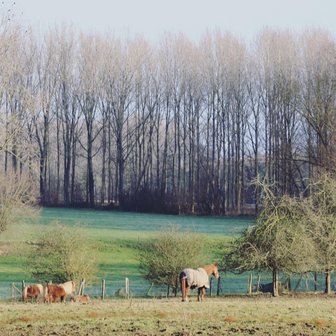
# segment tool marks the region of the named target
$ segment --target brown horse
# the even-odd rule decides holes
[[[30,298],[31,300],[36,299],[34,300],[39,301],[40,298],[43,297],[43,288],[42,284],[32,284],[30,285],[26,285],[23,290],[22,295],[22,301],[25,302]]]
[[[212,275],[219,279],[218,264],[211,264],[201,267],[196,270],[189,268],[182,270],[180,274],[180,278],[182,297],[182,301],[188,301],[188,293],[190,289],[198,288],[198,301],[203,301],[205,297],[205,289],[210,287],[209,282],[209,277]]]
[[[49,284],[45,287],[44,296],[44,301],[50,303],[56,302],[60,301],[65,303],[66,301],[66,297],[67,295],[63,287],[55,284]]]
[[[91,300],[89,296],[87,295],[78,295],[71,298],[72,303],[73,302],[80,303],[84,303],[86,304],[91,302]]]

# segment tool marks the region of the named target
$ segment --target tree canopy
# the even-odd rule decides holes
[[[29,263],[27,263],[27,272],[31,274],[34,279],[41,281],[61,283],[70,280],[74,280],[78,281],[84,278],[87,281],[94,279],[97,271],[97,266],[92,248],[93,248],[84,237],[83,232],[77,227],[72,227],[66,226],[58,222],[50,224],[38,238],[29,256]]]
[[[144,274],[146,279],[156,284],[164,284],[176,288],[177,284],[178,276],[181,270],[187,267],[193,268],[202,266],[207,258],[205,254],[206,239],[204,236],[190,232],[184,232],[176,227],[171,227],[160,232],[156,238],[147,242],[142,246],[140,254],[140,267]]]
[[[262,208],[255,225],[246,229],[241,236],[235,239],[229,251],[225,256],[224,263],[226,268],[233,271],[260,270],[271,270],[273,275],[273,289],[274,295],[278,295],[278,272],[293,273],[301,273],[319,270],[326,271],[326,292],[330,294],[330,273],[335,268],[336,260],[335,246],[336,236],[336,181],[330,174],[324,173],[314,179],[309,186],[309,195],[305,197],[291,197],[287,195],[277,196],[268,185],[262,184]]]

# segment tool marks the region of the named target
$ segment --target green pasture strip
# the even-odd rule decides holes
[[[227,244],[232,238],[233,234],[241,231],[243,227],[253,223],[253,219],[247,218],[222,218],[177,216],[133,213],[109,211],[102,211],[82,209],[45,208],[40,211],[40,217],[27,220],[23,223],[11,226],[8,231],[0,235],[0,251],[5,251],[0,257],[0,282],[8,281],[19,282],[23,280],[30,281],[29,276],[25,273],[30,261],[26,259],[27,251],[46,227],[56,221],[68,225],[80,226],[92,251],[92,255],[96,258],[99,266],[99,272],[97,276],[97,281],[104,278],[108,281],[121,281],[126,277],[138,281],[143,278],[139,268],[138,253],[137,246],[148,239],[154,239],[159,231],[171,225],[177,225],[183,230],[202,233],[207,241],[208,248],[207,253],[209,260],[213,257],[219,244]]]
[[[22,281],[26,277],[24,269],[24,258],[16,256],[4,256],[0,258],[0,281]]]
[[[53,221],[57,220],[65,224],[73,225],[80,224],[80,226],[101,229],[111,229],[123,231],[135,231],[144,233],[149,232],[156,232],[171,226],[177,225],[183,230],[187,230],[198,233],[204,233],[208,235],[225,235],[230,236],[239,234],[245,227],[254,222],[254,218],[244,217],[237,218],[233,217],[228,218],[224,217],[194,216],[182,216],[154,214],[132,213],[126,212],[80,209],[56,208],[42,208],[39,224],[47,224]]]

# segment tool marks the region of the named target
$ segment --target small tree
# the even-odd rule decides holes
[[[306,210],[306,221],[317,251],[317,261],[320,269],[324,271],[326,275],[325,288],[325,293],[330,294],[331,292],[331,274],[336,265],[336,180],[329,174],[326,173],[321,175],[310,184],[310,195],[307,201]]]
[[[0,234],[6,230],[10,224],[18,221],[23,218],[34,215],[37,210],[33,207],[36,203],[36,191],[33,186],[33,182],[30,176],[25,174],[18,174],[10,173],[4,174],[0,173]]]
[[[97,271],[95,259],[89,244],[84,238],[83,234],[78,227],[68,227],[59,223],[52,223],[39,238],[36,243],[36,246],[31,253],[28,272],[36,279],[42,281],[52,281],[57,283],[61,283],[70,280],[79,280],[84,277],[87,280],[92,280]]]
[[[245,230],[242,235],[234,241],[232,246],[224,261],[226,268],[237,271],[242,271],[258,269],[259,270],[271,270],[273,277],[273,295],[278,297],[279,293],[278,280],[279,271],[289,272],[287,273],[309,271],[313,266],[315,261],[315,257],[312,253],[314,250],[314,245],[307,231],[304,221],[304,214],[300,199],[292,198],[288,196],[276,197],[269,187],[263,185],[264,194],[262,206],[263,210],[258,217],[255,225]]]
[[[205,238],[201,235],[188,232],[181,232],[175,227],[170,227],[172,228],[163,231],[154,239],[142,245],[140,256],[140,268],[145,275],[146,279],[156,284],[164,284],[175,288],[175,294],[177,289],[179,272],[184,268],[189,267],[200,267],[204,262],[204,257]]]

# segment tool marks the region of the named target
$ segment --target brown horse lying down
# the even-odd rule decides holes
[[[87,295],[77,295],[79,296],[75,296],[71,298],[72,303],[73,302],[84,303],[90,303],[91,301],[90,297]]]
[[[44,301],[50,303],[57,302],[59,301],[64,302],[66,301],[66,297],[67,295],[63,287],[55,284],[48,284],[45,288],[45,294],[44,292],[45,298],[44,296]]]
[[[39,299],[43,297],[43,288],[42,284],[32,284],[30,285],[26,285],[24,288],[22,295],[22,301],[26,303],[29,297],[31,300],[36,299],[34,300],[39,301]]]

